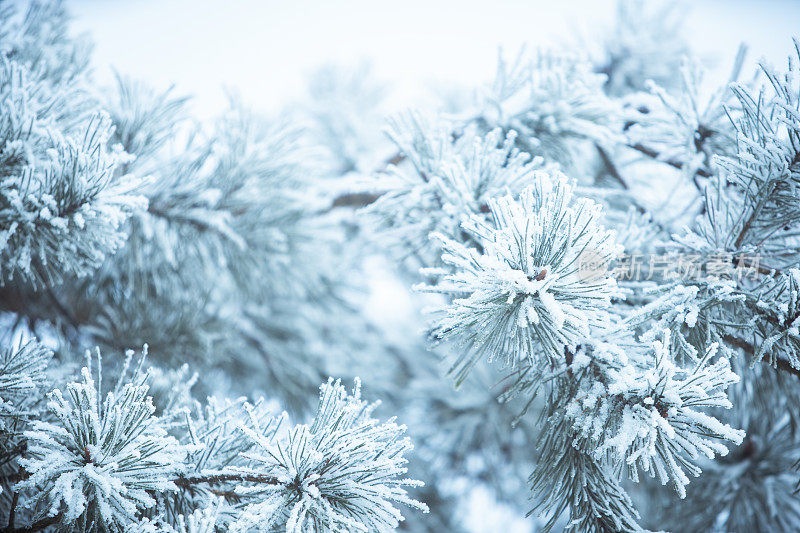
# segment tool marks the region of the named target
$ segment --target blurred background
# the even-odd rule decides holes
[[[129,1],[73,0],[66,2],[75,17],[74,29],[89,32],[96,44],[94,57],[99,81],[111,80],[113,69],[158,86],[176,84],[178,91],[195,95],[194,111],[200,116],[214,115],[226,105],[225,89],[237,91],[249,105],[262,110],[274,110],[299,98],[305,91],[309,74],[323,64],[351,65],[369,60],[377,77],[391,85],[391,101],[402,108],[427,95],[432,87],[476,85],[493,77],[499,46],[511,53],[526,43],[530,46],[571,43],[577,34],[594,35],[613,22],[616,2],[612,0],[494,0],[407,0],[400,2],[366,0],[290,1],[224,0],[139,0]],[[800,3],[796,0],[697,0],[687,4],[686,38],[697,54],[720,65],[719,77],[726,77],[738,45],[743,42],[750,46],[749,62],[764,58],[775,63],[785,60],[792,34],[800,29]]]

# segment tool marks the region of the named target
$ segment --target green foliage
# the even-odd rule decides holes
[[[800,93],[796,52],[785,71],[762,67],[762,78],[750,84],[737,82],[745,51],[735,58],[731,84],[713,88],[681,37],[680,10],[670,6],[623,0],[613,31],[585,50],[521,52],[512,63],[501,58],[494,80],[469,103],[455,98],[434,113],[405,112],[388,119],[388,141],[377,135],[385,90],[366,70],[322,69],[312,82],[309,101],[280,116],[259,116],[235,99],[216,121],[194,123],[188,98],[118,75],[115,88],[95,88],[89,72],[89,45],[71,35],[61,2],[33,2],[25,13],[0,4],[0,334],[0,520],[7,531],[89,531],[210,533],[214,531],[459,531],[472,526],[471,495],[481,489],[515,511],[534,508],[545,531],[562,526],[579,531],[642,531],[644,527],[680,531],[794,531],[800,520],[797,462],[800,389],[800,248]],[[365,293],[395,306],[393,286],[380,276],[418,284],[409,306],[430,304],[429,351],[414,333],[418,318],[380,324]],[[148,343],[154,366],[107,355],[103,372],[75,356],[90,345],[112,354]],[[328,376],[358,376],[386,402],[370,404]],[[449,387],[437,360],[441,355],[458,387]],[[674,274],[645,272],[663,258]],[[400,262],[375,272],[381,253]],[[687,259],[702,264],[692,273],[676,265]],[[118,376],[112,389],[102,386],[107,375]]]

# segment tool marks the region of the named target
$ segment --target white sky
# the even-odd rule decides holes
[[[474,85],[492,77],[499,45],[512,52],[525,42],[534,45],[565,41],[579,29],[587,31],[612,19],[615,3],[611,0],[405,0],[401,1],[361,0],[126,0],[68,0],[76,29],[89,32],[96,43],[95,62],[100,81],[110,80],[110,67],[161,87],[174,83],[182,93],[196,95],[195,110],[201,117],[214,113],[225,105],[224,87],[236,89],[250,106],[269,111],[300,97],[309,73],[322,64],[330,62],[352,65],[369,58],[378,76],[391,82],[407,99],[422,92],[434,81]],[[687,33],[698,54],[720,57],[726,70],[741,41],[750,44],[750,59],[765,57],[777,64],[791,51],[791,35],[800,35],[800,0],[696,0],[690,10]]]

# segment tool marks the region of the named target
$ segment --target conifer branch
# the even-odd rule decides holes
[[[213,485],[232,482],[244,482],[266,484],[271,485],[275,485],[279,483],[278,479],[273,476],[269,476],[253,474],[215,474],[217,475],[195,476],[185,477],[181,476],[172,481],[179,487],[184,488],[190,488],[195,485],[202,484],[208,484]]]
[[[638,143],[633,144],[627,144],[628,147],[641,153],[654,160],[662,162],[674,168],[679,170],[683,169],[684,164],[680,161],[672,159],[662,159],[658,151]],[[708,178],[714,176],[711,172],[704,168],[698,168],[695,172],[696,175]]]
[[[59,523],[62,517],[59,513],[55,515],[43,518],[32,523],[26,526],[15,528],[10,526],[4,530],[8,533],[31,533],[45,530],[46,529]]]

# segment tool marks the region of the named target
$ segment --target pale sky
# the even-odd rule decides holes
[[[407,0],[391,2],[376,0],[214,0],[133,0],[129,1],[73,0],[67,3],[75,17],[74,28],[89,32],[96,43],[95,64],[100,82],[110,80],[110,67],[160,87],[175,83],[182,93],[195,95],[195,113],[204,117],[223,108],[225,100],[224,86],[237,90],[255,109],[273,110],[300,97],[309,73],[322,64],[333,62],[349,66],[370,59],[378,76],[388,81],[409,101],[435,81],[473,86],[492,77],[499,45],[512,52],[525,42],[534,45],[563,42],[578,30],[589,31],[612,20],[615,2],[610,0]],[[718,56],[727,71],[740,41],[750,45],[750,60],[765,57],[775,63],[783,61],[792,48],[791,35],[800,35],[800,0],[698,0],[690,7],[687,34],[696,51],[705,57]]]

